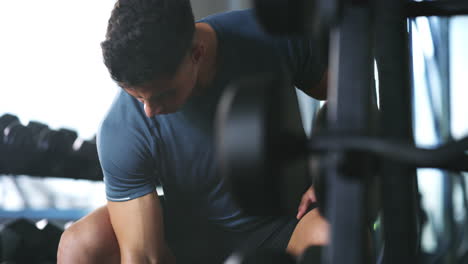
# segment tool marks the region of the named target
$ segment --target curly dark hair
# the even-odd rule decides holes
[[[121,85],[138,85],[159,77],[173,77],[179,65],[191,46],[195,29],[194,17],[189,0],[119,0],[115,5],[108,23],[106,38],[101,44],[104,62],[110,73],[112,78]]]

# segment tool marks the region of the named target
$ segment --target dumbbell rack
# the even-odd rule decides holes
[[[410,69],[410,55],[408,33],[408,17],[436,15],[440,16],[468,14],[468,1],[409,2],[405,0],[345,1],[335,0],[323,5],[340,7],[339,17],[329,20],[337,22],[331,28],[330,54],[329,121],[331,133],[359,136],[367,136],[376,132],[368,125],[371,118],[370,103],[373,47],[379,68],[379,84],[381,110],[379,131],[382,138],[414,145],[412,131]],[[359,164],[360,169],[337,170],[351,158],[342,151],[331,151],[327,158],[328,162],[327,178],[329,186],[327,212],[331,225],[331,244],[322,255],[323,263],[340,263],[355,264],[368,263],[368,244],[364,219],[366,215],[365,204],[366,179],[370,174],[370,163],[365,156],[353,157],[353,161]],[[387,160],[382,160],[380,175],[382,180],[383,215],[385,248],[383,259],[384,263],[419,263],[418,220],[416,214],[418,210],[416,175],[416,168]]]

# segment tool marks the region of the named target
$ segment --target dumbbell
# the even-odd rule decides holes
[[[7,114],[0,117],[0,173],[9,174],[24,174],[32,176],[45,176],[69,178],[75,178],[95,180],[102,180],[102,173],[97,154],[96,144],[94,141],[80,140],[80,143],[75,146],[78,136],[76,132],[68,129],[63,129],[55,130],[51,129],[45,124],[34,121],[30,121],[27,126],[23,126],[17,117],[11,114]]]
[[[38,228],[35,223],[27,219],[16,219],[3,225],[0,230],[0,259],[2,263],[6,262],[19,263],[56,263],[56,254],[60,237],[63,232],[63,228],[49,222],[41,229]]]
[[[317,152],[311,152],[310,143],[304,132],[296,96],[293,87],[288,87],[289,80],[282,74],[265,74],[246,78],[228,87],[220,100],[216,122],[217,154],[222,175],[228,180],[235,198],[241,207],[249,213],[255,215],[282,215],[286,214],[295,216],[302,196],[312,184],[315,190],[319,209],[325,217],[327,181],[323,176],[327,162],[325,153],[329,147],[334,149],[332,135],[326,135],[326,106],[320,110],[314,125],[315,129],[312,133],[316,143],[320,143],[320,138],[330,136],[324,144],[317,147]],[[348,169],[345,163],[342,169]]]
[[[280,73],[250,76],[228,87],[220,101],[216,121],[217,151],[221,172],[228,180],[237,201],[248,213],[256,215],[296,215],[298,205],[303,194],[311,184],[311,180],[308,174],[305,150],[303,146],[307,141],[302,124],[296,94],[288,79],[287,75]]]
[[[46,125],[42,123],[35,121],[30,121],[27,127],[31,130],[38,149],[44,152],[54,153],[58,153],[61,155],[67,155],[72,151],[73,145],[78,136],[76,131],[71,130],[62,128],[57,131],[51,129]]]
[[[7,113],[0,118],[0,136],[2,143],[1,148],[1,152],[4,152],[1,157],[2,161],[2,172],[7,174],[16,171],[27,174],[31,165],[35,158],[34,147],[34,143],[32,139],[32,133],[27,127],[23,126],[17,117]]]
[[[15,121],[19,121],[19,120],[16,116],[9,114],[5,114],[0,117],[0,157],[4,157],[8,155],[8,151],[3,143],[4,139],[3,137],[5,128],[12,122]],[[0,174],[3,174],[8,173],[7,165],[3,159],[0,159]]]
[[[53,130],[46,128],[41,130],[38,136],[37,141],[38,148],[46,153],[47,161],[46,161],[48,172],[52,175],[60,177],[65,177],[69,176],[74,175],[75,172],[70,170],[74,162],[72,158],[73,150],[73,145],[78,136],[76,132],[71,130],[65,129]]]

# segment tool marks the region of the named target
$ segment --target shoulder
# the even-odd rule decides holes
[[[113,102],[110,108],[102,122],[99,130],[101,134],[109,132],[110,134],[114,133],[118,131],[130,131],[135,130],[135,132],[141,133],[148,132],[154,125],[154,120],[146,117],[142,104],[132,97],[123,91],[121,91],[116,97]]]
[[[101,158],[108,156],[117,156],[121,153],[127,153],[130,151],[140,152],[144,151],[149,155],[152,151],[151,145],[154,143],[155,134],[157,131],[153,129],[155,125],[154,120],[147,118],[144,114],[143,108],[138,101],[122,91],[117,96],[99,128],[97,136],[97,146]]]
[[[117,95],[107,113],[106,114],[104,119],[101,125],[101,129],[111,128],[115,128],[120,125],[126,124],[127,126],[129,123],[136,124],[134,118],[140,116],[141,109],[139,109],[138,101],[134,99],[126,93],[124,91],[120,91]]]
[[[114,101],[110,109],[101,125],[97,134],[97,148],[106,186],[106,192],[108,200],[113,201],[122,201],[134,199],[154,191],[154,171],[155,165],[154,158],[156,155],[156,136],[157,130],[153,129],[155,120],[147,118],[144,114],[140,103],[124,92],[121,92]]]

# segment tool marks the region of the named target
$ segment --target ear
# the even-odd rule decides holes
[[[192,63],[197,64],[199,64],[205,55],[206,53],[206,49],[203,43],[195,43],[192,48],[191,57]]]

